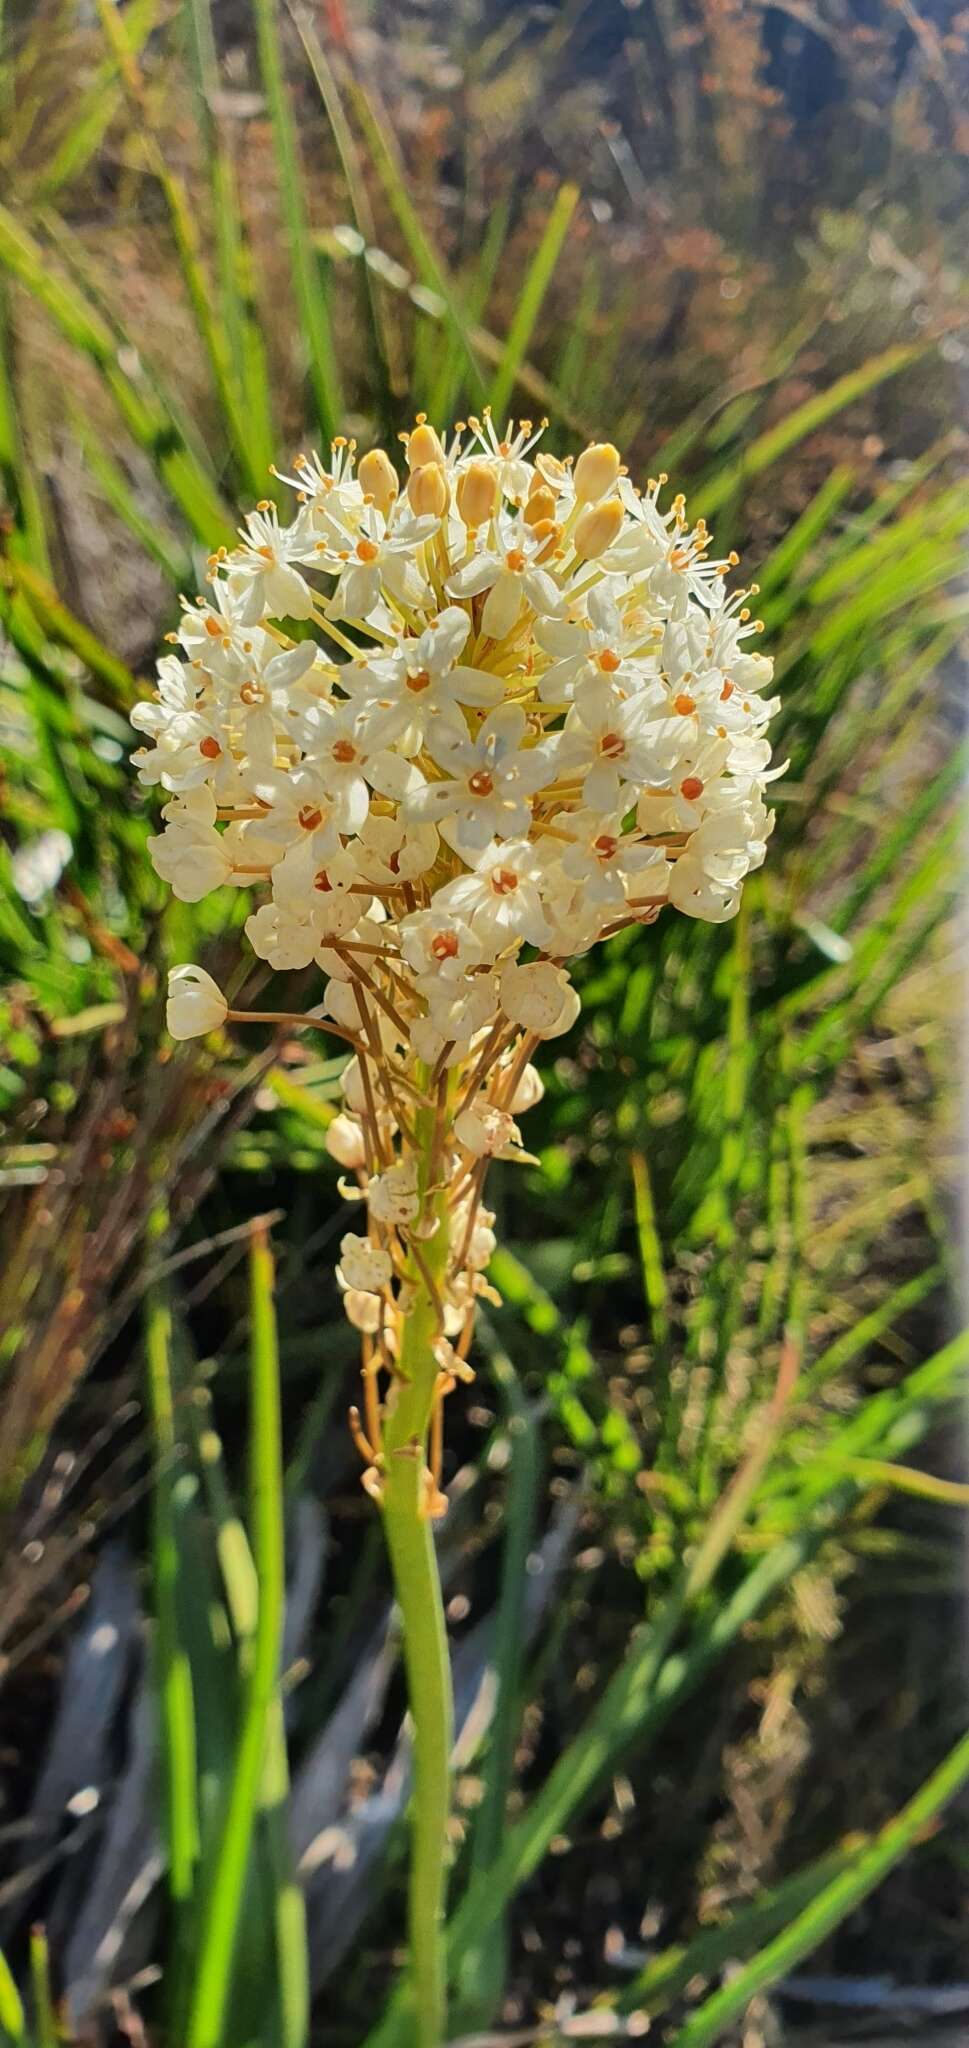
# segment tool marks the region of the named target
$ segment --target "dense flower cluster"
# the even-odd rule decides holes
[[[611,444],[592,444],[572,464],[542,452],[529,422],[500,438],[487,413],[443,440],[422,415],[404,441],[405,481],[379,448],[359,459],[349,442],[295,464],[296,515],[286,524],[268,500],[247,517],[238,548],[211,557],[209,594],[188,605],[159,671],[157,698],[132,714],[148,742],[134,756],[140,779],[165,790],[164,829],[148,843],[156,869],[187,902],[229,883],[256,896],[245,928],[254,953],[278,970],[320,967],[327,980],[316,1015],[352,1045],[330,1147],[367,1195],[369,1230],[344,1238],[339,1276],[348,1313],[391,1373],[409,1287],[433,1287],[443,1381],[460,1365],[493,1240],[480,1195],[489,1157],[521,1155],[516,1117],[542,1090],[529,1054],[573,1023],[579,1006],[564,963],[631,922],[652,922],[664,905],[716,922],[735,914],[744,877],[765,858],[770,662],[749,648],[759,626],[726,579],[737,558],[710,561],[705,524],[688,525],[682,496],[660,508],[665,477],[636,489]],[[225,998],[200,968],[174,973],[168,1023],[178,1038],[213,1029],[229,1015]],[[450,1253],[432,1277],[420,1248],[446,1229]]]

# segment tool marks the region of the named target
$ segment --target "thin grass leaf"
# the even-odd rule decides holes
[[[453,338],[459,345],[464,358],[472,397],[477,404],[483,401],[485,392],[471,335],[451,281],[422,226],[417,212],[408,194],[405,168],[396,147],[389,124],[378,111],[359,80],[353,79],[350,89],[352,103],[367,143],[373,165],[423,285],[437,294],[443,302]]]
[[[0,1950],[0,2028],[12,2048],[19,2048],[26,2038],[26,2024],[23,2006],[17,1987],[5,1955]]]
[[[199,1945],[186,2038],[187,2048],[220,2048],[230,1987],[271,1718],[278,1691],[284,1600],[283,1489],[278,1349],[273,1300],[273,1261],[264,1225],[254,1226],[250,1259],[250,1487],[251,1546],[259,1582],[259,1607],[229,1793],[212,1871],[201,1904]]]
[[[791,1918],[810,1904],[832,1879],[840,1874],[860,1845],[857,1840],[851,1846],[839,1847],[760,1895],[723,1924],[702,1929],[691,1941],[667,1949],[647,1963],[627,1988],[610,2003],[623,2015],[641,2011],[654,2018],[671,2008],[697,1977],[710,1977],[726,1965],[738,1963],[790,1922]]]
[[[763,473],[801,441],[848,406],[919,361],[936,346],[932,340],[911,344],[896,344],[873,357],[794,409],[786,418],[754,440],[738,460],[727,464],[701,486],[704,514],[714,512],[730,498],[739,485]]]
[[[797,1918],[696,2011],[674,2037],[671,2048],[712,2048],[755,1997],[791,1971],[806,1956],[811,1954],[886,1877],[918,1841],[920,1835],[969,1779],[969,1737],[964,1736],[907,1805],[879,1833]]]
[[[290,12],[318,89],[330,125],[348,192],[356,228],[367,249],[377,244],[377,231],[355,140],[347,120],[336,74],[326,55],[316,29],[302,8],[289,7]],[[406,389],[407,378],[398,335],[393,322],[386,317],[380,282],[371,265],[364,259],[362,267],[364,297],[373,347],[373,360],[387,428],[391,425],[391,399],[402,395]]]
[[[59,2048],[60,2033],[55,2012],[51,1986],[49,1947],[43,1927],[33,1926],[29,1936],[29,1957],[33,2012],[33,2027],[37,2048]]]
[[[502,356],[490,389],[489,398],[500,431],[515,387],[520,366],[525,357],[579,198],[578,186],[567,183],[560,187],[516,299],[515,309]]]
[[[114,400],[131,436],[146,450],[197,538],[208,548],[222,540],[235,545],[235,528],[212,483],[188,446],[181,428],[155,395],[141,392],[119,365],[117,342],[103,319],[68,282],[54,274],[42,246],[0,204],[0,263],[27,289],[47,313],[63,336],[93,364]]]
[[[236,381],[242,400],[253,474],[259,481],[269,473],[275,449],[267,353],[253,283],[252,262],[239,200],[235,158],[228,136],[228,123],[222,123],[216,110],[220,85],[219,67],[210,0],[184,0],[200,127],[205,146],[216,238],[220,313]]]
[[[42,503],[32,468],[26,458],[13,375],[12,340],[6,290],[0,287],[0,491],[15,525],[7,544],[9,551],[45,575],[51,575]]]
[[[294,109],[286,84],[280,42],[276,0],[253,0],[260,70],[269,106],[286,237],[302,334],[308,358],[310,381],[321,434],[327,444],[337,431],[344,410],[332,339],[326,292],[310,231]]]
[[[190,1665],[180,1635],[177,1604],[179,1558],[173,1504],[178,1449],[171,1365],[171,1313],[163,1288],[154,1285],[146,1294],[145,1333],[148,1398],[156,1461],[156,1476],[152,1499],[152,1582],[155,1612],[154,1659],[159,1708],[164,1795],[164,1833],[167,1851],[169,1891],[185,1937],[184,1921],[192,1901],[199,1848],[199,1823],[196,1798],[195,1706]],[[168,1223],[163,1211],[155,1212],[150,1235],[157,1243]]]
[[[245,413],[222,323],[217,316],[204,268],[196,216],[185,184],[169,165],[163,140],[157,133],[138,63],[127,43],[117,0],[96,0],[98,15],[118,67],[139,143],[167,207],[175,252],[204,353],[207,357],[228,440],[241,476],[248,488],[257,493],[264,487],[265,474],[254,462]]]
[[[476,323],[484,317],[494,281],[506,245],[511,211],[510,197],[505,196],[491,206],[479,255],[466,291],[466,306],[472,337],[476,332]],[[430,388],[428,411],[432,419],[449,420],[455,412],[462,371],[461,345],[452,337],[440,355],[439,367]]]
[[[30,181],[30,197],[35,204],[53,199],[70,180],[79,176],[95,156],[122,101],[122,88],[117,54],[113,51],[98,68],[88,89],[80,98],[70,127],[39,174]],[[161,17],[163,0],[131,0],[121,20],[125,51],[134,59],[140,55]]]
[[[56,644],[70,648],[82,660],[86,667],[109,688],[113,702],[122,710],[127,710],[139,695],[136,679],[124,663],[107,649],[89,627],[71,613],[45,578],[27,563],[8,560],[0,571],[0,579],[26,601],[44,635]]]

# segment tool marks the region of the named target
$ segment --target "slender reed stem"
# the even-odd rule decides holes
[[[446,2024],[446,1981],[444,1931],[449,1772],[453,1717],[450,1668],[441,1588],[425,1486],[428,1436],[438,1371],[432,1344],[439,1328],[434,1295],[443,1277],[448,1256],[448,1212],[445,1194],[428,1198],[439,1227],[424,1247],[420,1264],[411,1260],[412,1302],[403,1328],[396,1403],[385,1424],[384,1524],[401,1618],[409,1705],[413,1727],[413,1782],[409,1895],[410,1980],[414,2048],[440,2048]],[[422,1194],[428,1188],[434,1144],[435,1115],[422,1110],[417,1118],[420,1153],[419,1182]]]

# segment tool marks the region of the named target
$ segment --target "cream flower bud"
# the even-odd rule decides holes
[[[367,1334],[375,1334],[380,1330],[383,1313],[383,1305],[379,1296],[364,1290],[348,1288],[343,1291],[342,1297],[344,1312],[353,1327]]]
[[[566,971],[547,962],[535,962],[522,965],[512,964],[505,968],[500,980],[500,998],[503,1011],[510,1022],[543,1038],[557,1036],[569,1029],[579,1013],[580,1004],[577,992],[572,988]]]
[[[366,1164],[366,1147],[361,1125],[355,1117],[341,1111],[327,1127],[325,1138],[325,1149],[339,1164],[351,1170],[363,1169]]]
[[[457,509],[466,526],[475,529],[490,520],[496,509],[498,501],[498,478],[494,466],[484,461],[476,460],[471,463],[458,479],[456,490]]]
[[[413,472],[424,465],[437,465],[443,467],[445,463],[445,452],[436,430],[420,417],[417,424],[406,441],[406,456],[409,469]]]
[[[442,517],[448,503],[448,488],[445,470],[441,462],[430,462],[413,470],[407,485],[407,496],[413,512],[419,516]]]
[[[545,521],[554,521],[556,510],[556,500],[552,491],[546,485],[538,485],[531,493],[525,506],[523,516],[526,523],[533,528]]]
[[[373,1293],[388,1285],[392,1277],[393,1267],[388,1253],[357,1234],[350,1232],[342,1238],[340,1246],[340,1264],[337,1275],[346,1288]]]
[[[543,1099],[545,1092],[544,1083],[537,1069],[532,1064],[527,1064],[520,1077],[509,1105],[510,1112],[516,1116],[523,1113]]]
[[[621,466],[619,452],[612,443],[592,443],[579,457],[574,470],[574,483],[576,502],[583,505],[596,503],[612,490],[618,480]]]
[[[624,518],[624,511],[620,498],[613,496],[600,503],[586,506],[579,516],[573,533],[573,543],[577,557],[588,560],[597,559],[613,545],[622,530]]]
[[[198,965],[186,964],[169,970],[166,1018],[168,1031],[177,1041],[203,1035],[222,1026],[228,1013],[228,1003],[212,977]]]
[[[372,499],[379,512],[386,518],[399,491],[399,480],[386,452],[380,448],[374,448],[363,455],[357,468],[357,477],[364,494]]]

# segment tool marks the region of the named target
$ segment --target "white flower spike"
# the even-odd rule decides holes
[[[580,1004],[565,963],[623,927],[654,922],[665,907],[716,923],[736,914],[745,877],[763,862],[773,817],[763,801],[770,780],[771,662],[757,653],[747,591],[727,591],[736,558],[713,560],[705,522],[689,525],[682,496],[661,504],[666,477],[637,489],[612,443],[594,442],[571,463],[544,453],[530,421],[499,429],[487,413],[445,436],[421,415],[405,440],[405,473],[377,448],[358,461],[352,441],[293,463],[294,516],[265,500],[247,516],[237,549],[210,558],[208,595],[190,602],[159,666],[156,698],[135,708],[133,723],[146,740],[133,757],[141,782],[164,790],[163,829],[148,842],[154,866],[180,899],[193,903],[225,884],[252,892],[245,930],[254,953],[277,971],[319,969],[309,1022],[338,1033],[350,1051],[326,1145],[366,1203],[366,1234],[343,1237],[338,1278],[346,1312],[365,1345],[370,1492],[382,1497],[381,1449],[406,1383],[409,1314],[421,1298],[433,1322],[434,1403],[461,1377],[494,1237],[481,1196],[490,1159],[525,1159],[515,1118],[542,1096],[531,1054],[575,1024]],[[184,966],[170,976],[168,1025],[176,1039],[201,1035],[225,1024],[228,1002],[203,968]],[[436,1468],[423,1488],[429,1514],[442,1507]]]

